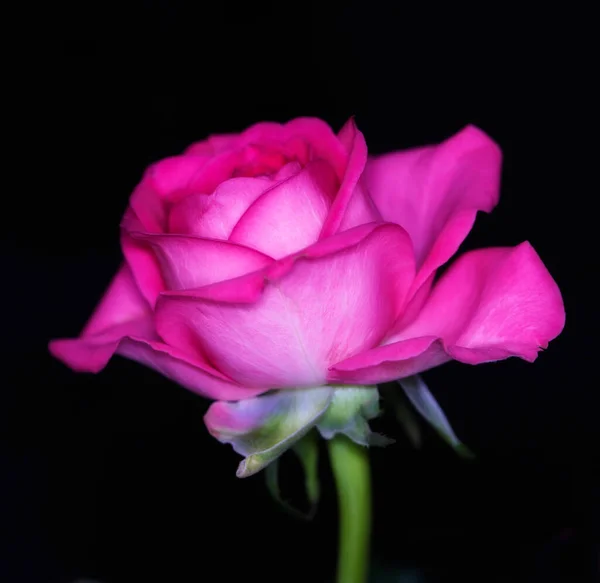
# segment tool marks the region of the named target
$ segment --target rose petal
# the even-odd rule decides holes
[[[450,356],[445,352],[441,342],[436,337],[421,337],[398,342],[387,339],[382,346],[374,348],[336,365],[328,372],[328,381],[332,383],[339,383],[350,384],[354,383],[375,384],[408,376],[440,365],[451,360]],[[401,314],[391,331],[402,329],[415,320],[429,296],[434,274],[427,280],[410,299]]]
[[[377,384],[391,381],[410,376],[448,362],[451,358],[445,351],[440,339],[430,336],[416,338],[385,344],[356,355],[333,365],[328,372],[327,381],[331,383],[346,384]]]
[[[242,384],[250,386],[291,387],[318,386],[324,382],[328,366],[353,354],[359,353],[379,342],[402,308],[414,275],[413,255],[407,235],[399,226],[388,224],[373,224],[356,228],[322,241],[298,254],[276,262],[262,271],[188,292],[170,292],[163,295],[157,305],[157,326],[161,337],[174,346],[190,342],[181,335],[181,327],[189,327],[217,367]]]
[[[322,159],[327,161],[334,169],[341,182],[345,172],[348,156],[342,144],[327,124],[321,120],[314,118],[297,118],[283,125],[271,122],[263,122],[252,126],[240,134],[238,138],[227,143],[225,148],[219,152],[195,175],[189,187],[199,192],[210,193],[222,182],[235,175],[252,176],[275,173],[279,167],[288,162],[296,161],[304,165],[313,160]],[[192,146],[187,153],[206,153],[206,145],[198,147]]]
[[[236,147],[239,141],[239,134],[233,133],[228,134],[214,134],[202,141],[194,143],[186,149],[185,154],[202,155],[213,156]]]
[[[130,198],[129,204],[137,219],[141,222],[143,231],[152,232],[163,232],[166,228],[166,202],[175,202],[189,193],[188,188],[191,180],[210,159],[206,156],[192,155],[183,155],[164,159],[152,165],[146,170],[142,179],[135,189]]]
[[[267,391],[266,387],[255,387],[251,388],[240,385],[213,368],[208,362],[195,355],[193,357],[161,342],[148,342],[134,337],[123,339],[118,346],[117,353],[155,370],[171,380],[195,393],[212,399],[235,400],[252,397]]]
[[[363,135],[356,126],[352,117],[340,131],[340,140],[348,150],[348,162],[341,185],[321,232],[320,238],[326,238],[339,231],[343,231],[359,225],[381,220],[381,216],[366,189],[359,182],[367,161],[367,147]]]
[[[267,179],[238,178],[225,181],[212,195],[198,194],[188,196],[173,207],[169,217],[170,229],[178,232],[213,238],[226,239],[237,221],[246,209],[273,182]],[[159,294],[170,286],[163,280],[163,272],[153,249],[148,243],[148,237],[144,238],[141,233],[149,235],[157,231],[148,232],[133,210],[129,209],[123,218],[121,243],[124,254],[131,268],[139,288],[146,299],[153,307]],[[218,272],[226,272],[228,268],[224,264]],[[246,272],[231,270],[238,275]],[[216,273],[213,281],[219,281]]]
[[[151,181],[146,174],[142,180],[135,188],[130,198],[129,203],[128,213],[135,221],[141,225],[140,229],[149,232],[162,232],[166,226],[166,208],[165,201],[160,198]]]
[[[325,412],[334,391],[329,387],[319,387],[300,390],[278,391],[255,398],[243,400],[233,403],[217,402],[212,404],[204,418],[205,423],[210,433],[222,443],[230,443],[236,452],[246,457],[238,466],[237,477],[246,477],[258,472],[277,458],[309,432]]]
[[[466,254],[453,265],[434,288],[424,307],[414,321],[388,338],[383,345],[335,365],[330,373],[330,381],[343,382],[383,382],[412,375],[437,365],[451,358],[470,364],[494,361],[514,356],[533,362],[541,349],[560,333],[564,325],[565,315],[560,291],[538,256],[527,242],[513,248],[498,248],[479,250]]]
[[[173,207],[169,215],[169,232],[173,233],[194,235],[200,237],[227,240],[237,222],[252,203],[266,190],[273,186],[273,181],[266,178],[243,178],[231,178],[218,186],[213,194],[195,193],[188,196]]]
[[[155,330],[151,312],[147,303],[139,292],[128,267],[124,265],[119,270],[79,338],[54,340],[49,344],[50,353],[76,371],[97,373],[104,368],[112,356],[117,353],[154,369],[192,391],[218,399],[231,399],[244,398],[258,394],[263,391],[240,386],[205,362],[201,355],[192,357],[161,342]]]
[[[384,219],[402,225],[408,232],[413,242],[419,271],[415,285],[415,290],[428,278],[435,269],[446,262],[456,251],[472,227],[477,211],[490,212],[498,201],[501,158],[501,151],[489,137],[476,127],[469,126],[439,146],[433,146],[371,158],[368,162],[363,176],[371,195]]]
[[[263,144],[275,146],[288,146],[287,155],[293,156],[293,146],[297,146],[299,140],[309,145],[311,152],[311,159],[300,159],[301,164],[306,164],[311,160],[322,159],[328,162],[334,169],[340,181],[345,173],[347,162],[347,154],[342,144],[330,127],[323,121],[317,118],[302,117],[294,119],[283,125],[270,122],[265,122],[254,125],[241,134],[240,142],[247,144]],[[282,150],[286,152],[286,147]]]
[[[91,335],[100,333],[111,327],[131,321],[142,319],[151,315],[150,307],[141,295],[132,276],[131,271],[127,265],[123,264],[116,273],[91,317],[90,317],[81,335]]]
[[[144,232],[144,227],[130,207],[126,212],[121,223],[121,247],[125,258],[139,290],[150,306],[154,307],[159,294],[167,288],[163,279],[160,267],[153,251],[145,242],[132,236],[136,233]]]
[[[167,289],[178,290],[194,288],[233,278],[255,271],[272,263],[273,259],[253,249],[225,241],[170,234],[161,235],[138,233],[131,233],[132,238],[145,243],[152,248],[157,258]]]
[[[207,156],[184,154],[163,159],[149,167],[147,171],[148,178],[151,180],[154,188],[161,198],[170,202],[176,202],[189,193],[189,188],[198,172],[212,159]]]
[[[274,182],[279,182],[287,179],[297,174],[302,170],[302,166],[297,162],[291,162],[286,164],[277,172],[273,178]]]
[[[263,391],[259,389],[250,389],[240,386],[199,358],[192,358],[177,349],[172,348],[161,342],[156,333],[148,305],[137,289],[128,267],[124,265],[114,278],[104,297],[79,338],[53,340],[49,346],[51,354],[76,371],[97,373],[104,368],[112,356],[116,353],[146,365],[194,392],[218,399],[237,399],[255,395]]]
[[[319,160],[309,164],[300,172],[274,186],[264,193],[248,208],[231,233],[230,241],[256,249],[276,258],[280,258],[302,249],[316,242],[326,217],[331,199],[335,193],[337,185],[335,174],[326,162]]]
[[[466,254],[455,263],[434,288],[430,297],[415,321],[395,336],[399,339],[436,333],[451,351],[464,353],[465,358],[480,362],[505,358],[512,355],[534,361],[540,348],[545,348],[549,342],[559,334],[564,325],[564,308],[558,287],[530,244],[526,242],[514,248],[497,248],[483,249]],[[464,351],[476,351],[478,355],[469,356]]]
[[[324,159],[331,164],[340,180],[344,177],[348,156],[340,141],[326,123],[316,118],[298,118],[285,124],[265,122],[252,126],[240,134],[216,135],[189,147],[184,154],[162,160],[148,168],[141,182],[132,195],[130,204],[147,232],[164,232],[166,228],[166,215],[164,201],[177,202],[190,194],[197,193],[210,194],[223,182],[233,177],[237,169],[250,165],[257,168],[261,161],[276,154],[278,162],[267,166],[274,172],[287,162],[297,161],[304,165],[311,160]],[[252,175],[261,173],[256,171]]]
[[[340,142],[348,154],[349,156],[355,147],[355,141],[357,138],[359,132],[354,118],[352,115],[346,122],[342,127],[338,133],[337,136]]]
[[[61,339],[52,341],[49,347],[52,354],[75,371],[96,373],[102,370],[115,353],[119,354],[155,370],[191,391],[213,399],[234,400],[250,397],[264,392],[266,389],[243,387],[229,379],[198,358],[194,358],[157,340],[148,340],[154,337],[151,320],[131,322],[116,326],[101,334],[71,339]]]

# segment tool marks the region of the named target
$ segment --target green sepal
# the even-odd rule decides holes
[[[334,394],[327,410],[317,423],[317,428],[323,437],[328,440],[332,439],[336,434],[343,434],[356,443],[364,446],[377,445],[382,446],[387,445],[393,441],[384,436],[371,431],[368,421],[376,417],[380,414],[378,390],[376,386],[335,386]]]
[[[451,426],[449,421],[438,402],[430,391],[420,375],[416,375],[398,380],[398,382],[404,390],[404,393],[414,409],[427,421],[443,440],[461,457],[467,459],[473,459],[475,456],[471,450],[459,440]],[[406,413],[401,409],[401,413],[398,417],[407,432],[412,430],[405,425],[409,417],[402,418],[402,413]]]
[[[318,436],[315,431],[311,431],[298,442],[292,449],[301,463],[304,474],[307,499],[310,504],[310,508],[308,512],[303,512],[292,505],[282,497],[279,485],[279,459],[275,460],[265,468],[265,475],[267,487],[269,491],[277,503],[281,506],[283,510],[297,518],[305,520],[311,520],[316,513],[317,508],[320,495],[320,485],[318,473]]]

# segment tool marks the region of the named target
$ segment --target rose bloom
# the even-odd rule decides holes
[[[79,338],[52,341],[51,353],[77,371],[99,372],[116,353],[145,364],[191,390],[221,403],[213,404],[205,420],[216,436],[230,425],[251,425],[264,416],[253,397],[274,389],[300,389],[342,385],[363,386],[404,378],[454,359],[472,365],[516,356],[531,361],[564,327],[564,311],[559,289],[530,244],[484,249],[464,254],[434,283],[436,270],[450,259],[470,231],[478,211],[490,212],[498,201],[501,153],[497,145],[476,127],[468,127],[441,144],[368,158],[364,137],[351,119],[337,135],[320,119],[299,118],[285,124],[259,123],[239,134],[213,136],[149,167],[133,193],[122,223],[122,247],[125,260]],[[240,412],[248,401],[247,416]]]

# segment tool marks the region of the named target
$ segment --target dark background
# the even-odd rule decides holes
[[[323,499],[315,521],[303,524],[281,512],[266,492],[261,474],[245,481],[234,478],[238,455],[209,436],[201,420],[209,403],[134,363],[116,357],[99,376],[77,375],[49,357],[45,346],[50,338],[78,334],[120,261],[118,224],[130,193],[147,165],[213,132],[237,131],[260,120],[284,121],[304,114],[322,117],[337,130],[353,114],[373,153],[440,141],[472,122],[498,141],[505,155],[501,203],[492,216],[481,216],[462,249],[531,241],[562,289],[567,311],[566,330],[533,365],[515,360],[476,367],[452,363],[424,375],[458,434],[478,456],[475,462],[462,461],[430,432],[421,451],[414,452],[390,416],[379,423],[399,441],[387,449],[373,451],[375,514],[373,546],[374,581],[592,582],[598,579],[600,501],[597,356],[598,313],[592,279],[598,269],[594,202],[598,186],[586,173],[594,168],[592,112],[590,16],[567,11],[507,14],[504,8],[446,14],[427,4],[423,15],[382,2],[213,4],[198,2],[56,5],[27,13],[6,57],[11,105],[3,110],[4,126],[18,126],[11,147],[15,160],[5,168],[2,239],[3,371],[0,399],[0,535],[0,581],[67,582],[86,576],[107,583],[159,581],[329,581],[333,574],[336,549],[336,500],[323,455]],[[299,494],[297,467],[286,461],[284,485],[292,497]]]

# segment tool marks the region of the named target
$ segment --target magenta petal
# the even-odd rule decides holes
[[[357,139],[358,129],[354,117],[350,117],[346,122],[340,130],[337,136],[340,142],[348,154],[350,155],[355,146],[355,140]]]
[[[49,344],[50,353],[76,371],[96,373],[103,369],[112,356],[117,353],[144,364],[160,372],[183,386],[201,394],[221,399],[231,399],[244,398],[260,393],[260,390],[241,387],[203,361],[201,356],[190,358],[185,354],[162,343],[156,334],[149,306],[138,290],[128,266],[124,265],[117,273],[100,303],[79,338],[54,340]]]
[[[198,193],[192,193],[174,206],[169,214],[169,231],[173,233],[194,235],[202,237],[226,240],[240,218],[248,208],[264,191],[273,186],[273,182],[266,178],[252,178],[240,177],[230,179],[221,183],[212,194]]]
[[[117,353],[153,369],[182,386],[198,394],[212,399],[233,400],[249,398],[265,392],[266,388],[257,387],[252,388],[241,386],[215,369],[207,362],[196,356],[192,357],[161,342],[147,342],[133,338],[120,341]]]
[[[145,298],[149,305],[153,307],[159,294],[166,288],[157,259],[153,251],[145,242],[136,239],[130,234],[146,230],[131,207],[126,212],[121,224],[121,248],[141,295]]]
[[[404,378],[440,365],[452,359],[445,351],[441,339],[430,336],[409,339],[377,347],[333,365],[328,373],[328,382],[340,384],[376,384]]]
[[[187,154],[212,156],[234,148],[238,145],[239,139],[239,134],[232,133],[230,134],[215,134],[211,135],[205,140],[197,142],[188,147],[185,152]]]
[[[103,369],[112,356],[117,353],[139,362],[156,370],[187,388],[198,393],[220,399],[233,399],[244,398],[260,393],[260,390],[241,387],[203,361],[201,356],[191,358],[185,354],[162,343],[156,334],[148,305],[137,289],[128,267],[124,265],[116,275],[99,305],[79,338],[54,340],[49,344],[50,353],[76,371],[96,373]]]
[[[301,172],[295,174],[266,191],[252,204],[241,218],[231,233],[230,241],[256,249],[276,258],[280,258],[300,250],[316,242],[328,211],[330,201],[335,193],[337,182],[335,174],[326,162],[320,160],[308,164]]]
[[[435,287],[418,318],[397,336],[403,338],[430,333],[434,333],[443,338],[448,353],[455,359],[472,364],[503,359],[514,355],[529,361],[535,360],[537,353],[561,332],[565,321],[564,307],[559,289],[537,254],[528,242],[514,248],[496,248],[479,250],[466,254],[453,265]]]
[[[187,153],[205,155],[212,149],[214,156],[193,178],[190,187],[198,192],[210,193],[222,182],[228,179],[238,170],[250,169],[266,161],[268,166],[273,172],[287,161],[297,161],[304,165],[313,160],[322,159],[327,161],[334,169],[339,180],[343,178],[347,162],[347,153],[337,137],[326,123],[316,118],[297,118],[283,125],[271,122],[263,122],[252,126],[237,136],[220,140],[218,145],[212,146],[206,142],[190,147]],[[262,172],[249,172],[251,176]],[[280,160],[277,164],[273,155]]]
[[[337,137],[330,127],[324,122],[317,118],[297,118],[284,125],[284,137],[289,140],[298,137],[306,141],[310,146],[312,155],[312,159],[323,159],[331,164],[340,180],[343,178],[347,161],[347,155],[342,145]]]
[[[283,125],[271,122],[263,122],[250,127],[240,135],[240,144],[252,144],[285,145],[296,140],[300,140],[309,145],[311,152],[311,160],[322,159],[331,164],[340,180],[343,178],[347,161],[347,154],[342,144],[329,125],[317,118],[304,117],[294,119]],[[301,163],[306,164],[309,160],[301,160]]]
[[[154,234],[132,233],[131,236],[138,241],[146,243],[155,252],[167,289],[179,290],[199,287],[240,276],[261,269],[273,262],[273,259],[253,249],[225,241],[172,234],[158,235]]]
[[[350,119],[340,132],[340,141],[348,150],[348,161],[343,180],[320,235],[322,239],[328,237],[337,232],[343,231],[359,225],[381,220],[380,214],[363,185],[359,182],[367,161],[367,146],[363,135],[356,126],[353,119]]]
[[[171,292],[162,295],[157,305],[157,326],[161,337],[176,347],[182,342],[182,329],[190,329],[214,365],[239,383],[249,386],[269,386],[274,388],[318,386],[323,383],[330,365],[379,343],[399,314],[414,276],[414,263],[408,235],[395,224],[361,226],[322,241],[296,255],[287,257],[258,272],[187,292]]]
[[[111,327],[128,322],[148,318],[151,314],[150,307],[140,293],[128,266],[124,263],[116,273],[91,317],[88,321],[82,333],[87,336],[100,333]]]
[[[272,177],[275,182],[286,180],[297,174],[302,170],[302,166],[297,162],[290,162],[281,167],[279,171]]]
[[[186,388],[201,395],[215,399],[232,400],[249,397],[262,393],[265,389],[243,387],[232,381],[201,360],[190,357],[182,352],[156,340],[149,340],[143,336],[153,336],[149,332],[152,323],[148,321],[137,321],[118,326],[101,334],[72,339],[53,340],[50,344],[50,352],[57,358],[76,371],[96,373],[103,369],[114,354],[119,354],[155,370]]]
[[[116,351],[120,341],[127,337],[143,338],[147,337],[155,340],[156,336],[153,330],[151,318],[146,318],[115,325],[101,332],[93,334],[82,334],[80,338],[60,339],[50,341],[49,348],[52,355],[60,360],[75,371],[96,373],[102,370]]]
[[[456,251],[472,227],[477,211],[490,212],[498,201],[501,160],[501,151],[489,137],[476,127],[469,126],[440,145],[375,157],[369,160],[365,169],[364,179],[372,197],[384,219],[402,225],[411,237],[420,269],[416,288],[427,279],[435,269],[446,262]]]
[[[159,232],[163,231],[166,225],[166,205],[164,200],[162,200],[154,188],[147,174],[135,188],[129,200],[129,212],[141,226],[141,229],[150,232]]]
[[[388,338],[383,345],[334,365],[328,380],[340,382],[381,382],[412,375],[442,363],[451,358],[470,364],[476,364],[498,360],[514,356],[533,362],[540,350],[561,332],[565,319],[564,308],[558,287],[531,246],[526,242],[514,248],[499,248],[479,250],[466,254],[453,265],[435,287],[420,313],[411,323]]]
[[[184,154],[163,159],[149,167],[146,174],[151,181],[154,188],[161,198],[170,202],[175,202],[185,196],[189,193],[189,187],[194,178],[203,167],[209,162],[211,158],[207,156]]]
[[[560,333],[564,324],[564,308],[558,287],[529,243],[523,243],[515,248],[494,248],[478,250],[465,254],[451,267],[436,285],[418,317],[407,327],[393,335],[396,341],[418,336],[433,335],[443,338],[447,347],[478,348],[496,346],[527,346],[536,352]]]
[[[183,155],[164,159],[152,165],[146,170],[142,179],[135,189],[130,198],[130,206],[142,226],[141,230],[149,232],[163,232],[166,228],[166,202],[173,202],[189,193],[188,188],[190,181],[207,162],[211,159],[205,156],[189,155]]]

